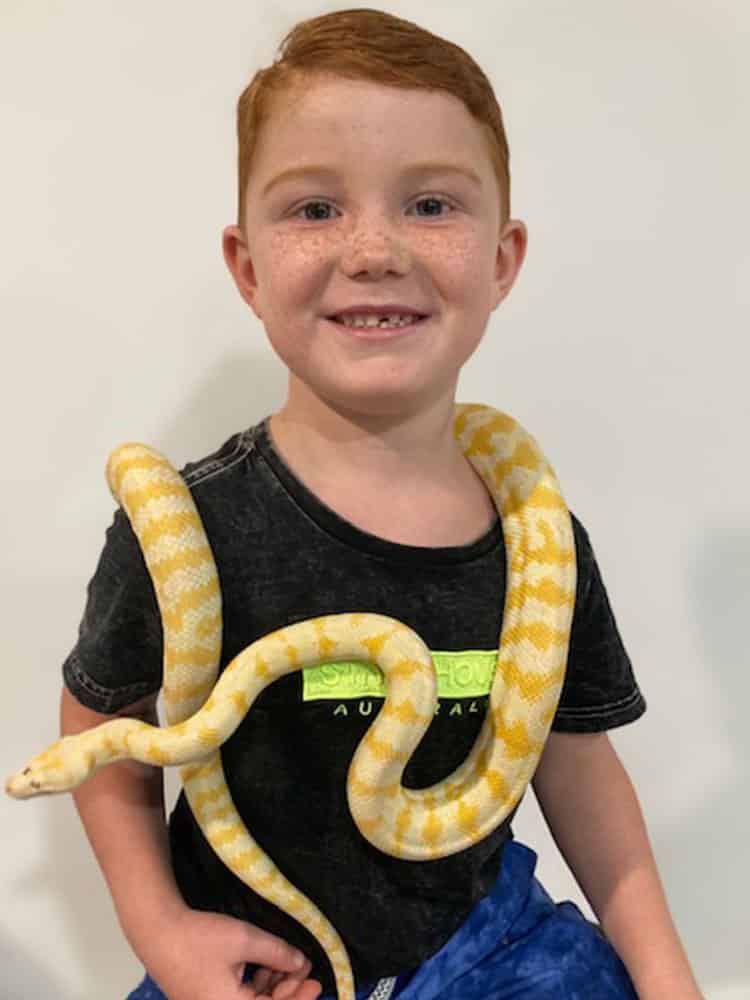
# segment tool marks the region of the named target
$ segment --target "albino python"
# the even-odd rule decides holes
[[[454,432],[463,451],[489,489],[501,517],[507,555],[507,585],[499,653],[485,721],[468,758],[446,780],[423,790],[409,790],[401,785],[403,769],[436,713],[436,676],[429,650],[415,633],[396,619],[366,612],[328,615],[284,627],[254,642],[232,660],[217,681],[222,635],[221,597],[216,566],[189,488],[167,460],[146,446],[126,443],[111,454],[106,468],[110,490],[129,516],[153,581],[163,624],[164,648],[163,696],[168,727],[155,727],[136,719],[120,718],[57,741],[6,782],[6,792],[17,799],[74,789],[105,764],[127,758],[159,766],[180,765],[186,796],[204,835],[225,864],[248,886],[302,923],[318,939],[333,967],[339,1000],[355,1000],[350,962],[340,936],[314,904],[290,884],[251,837],[234,806],[225,782],[220,747],[234,732],[260,692],[281,675],[323,662],[360,660],[376,664],[387,678],[385,703],[356,750],[348,772],[347,793],[352,816],[363,836],[382,852],[407,860],[433,859],[459,852],[490,834],[518,803],[536,768],[556,710],[565,673],[576,582],[575,548],[570,516],[553,471],[532,437],[512,417],[486,406],[457,405]]]

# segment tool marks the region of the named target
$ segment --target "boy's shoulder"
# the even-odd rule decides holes
[[[250,427],[234,433],[216,449],[203,457],[187,462],[179,471],[180,475],[191,490],[197,486],[215,479],[239,466],[253,451],[259,433],[263,425],[262,421]]]

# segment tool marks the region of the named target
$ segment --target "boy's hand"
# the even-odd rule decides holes
[[[194,910],[184,907],[158,925],[149,941],[139,949],[139,954],[147,969],[169,1000],[261,1000],[315,1000],[321,995],[321,984],[308,978],[311,966],[308,960],[283,940],[247,923],[224,915]],[[245,963],[261,966],[250,983],[242,983]],[[298,967],[294,959],[303,961]]]

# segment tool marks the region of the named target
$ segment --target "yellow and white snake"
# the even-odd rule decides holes
[[[110,489],[129,517],[152,578],[163,623],[164,648],[163,695],[168,727],[160,727],[122,717],[57,741],[6,782],[6,792],[17,799],[76,788],[104,764],[127,758],[158,766],[178,765],[188,801],[205,837],[222,860],[247,886],[298,920],[318,939],[333,967],[339,1000],[355,1000],[350,962],[340,936],[314,904],[290,884],[249,834],[231,799],[224,777],[220,747],[238,727],[260,692],[281,675],[323,662],[360,660],[376,664],[386,677],[385,703],[356,750],[348,771],[347,794],[352,816],[363,836],[384,853],[407,860],[435,859],[459,852],[490,834],[517,805],[538,764],[557,707],[565,672],[576,585],[575,545],[570,516],[553,471],[534,440],[512,417],[484,405],[458,404],[453,431],[463,451],[488,488],[500,513],[507,554],[506,597],[496,670],[484,723],[468,758],[445,781],[418,791],[401,785],[403,770],[436,712],[437,682],[430,652],[417,634],[396,619],[366,612],[329,615],[289,625],[254,642],[234,658],[218,678],[222,632],[221,593],[213,556],[188,486],[166,459],[143,444],[125,444],[111,454],[106,469]]]

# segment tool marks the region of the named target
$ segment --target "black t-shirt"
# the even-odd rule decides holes
[[[394,543],[363,532],[323,504],[296,478],[272,446],[267,420],[229,439],[217,452],[182,469],[204,523],[219,571],[224,617],[222,669],[251,642],[280,627],[316,616],[353,611],[375,612],[399,619],[416,631],[433,652],[441,681],[439,711],[405,771],[404,785],[417,788],[443,780],[466,757],[481,727],[502,621],[505,590],[505,548],[500,520],[474,544],[429,548]],[[331,665],[285,676],[264,690],[221,751],[228,784],[237,808],[250,832],[291,881],[317,904],[343,937],[359,985],[409,970],[438,950],[495,882],[512,816],[481,843],[450,857],[422,863],[388,857],[369,844],[355,827],[346,802],[346,775],[353,753],[383,702],[373,675],[352,665]],[[112,713],[162,686],[162,631],[154,592],[137,542],[123,511],[117,510],[92,582],[77,642],[63,667],[65,683],[78,701],[98,712]],[[614,619],[587,532],[573,515],[577,560],[577,590],[566,677],[552,730],[568,732],[599,732],[636,720],[646,709]],[[330,968],[319,946],[298,923],[251,891],[224,866],[206,841],[182,792],[169,821],[172,859],[178,885],[187,903],[195,908],[226,913],[261,926],[300,947],[313,960],[315,977],[331,990]]]

